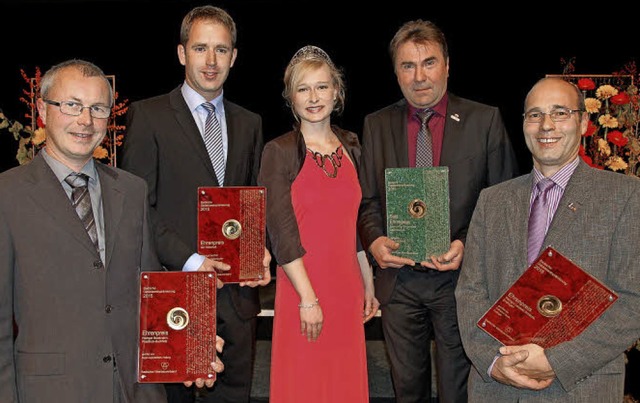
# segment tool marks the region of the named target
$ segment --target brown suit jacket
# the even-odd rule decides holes
[[[0,174],[0,401],[4,403],[64,402],[69,403],[113,403],[114,359],[117,364],[119,379],[114,389],[123,389],[127,403],[142,402],[154,403],[166,401],[164,390],[160,385],[136,383],[139,275],[142,270],[158,270],[160,266],[155,254],[149,229],[146,186],[144,181],[124,171],[96,163],[101,186],[106,243],[106,261],[104,265],[71,204],[62,186],[42,156],[38,154],[32,162]],[[12,313],[19,329],[15,342],[12,333]]]

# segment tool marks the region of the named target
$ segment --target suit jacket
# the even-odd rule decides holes
[[[136,383],[139,279],[141,271],[159,269],[149,228],[145,181],[126,172],[98,163],[96,165],[101,184],[106,245],[106,261],[104,265],[56,176],[40,154],[30,163],[0,174],[0,400],[4,403],[32,403],[58,401],[68,403],[113,403],[114,359],[117,365],[120,383],[128,403],[166,401],[163,388],[157,385]],[[15,342],[12,333],[12,313],[19,328]]]
[[[640,179],[594,169],[580,161],[565,190],[544,241],[544,247],[550,245],[618,293],[619,298],[606,312],[581,334],[572,340],[544,350],[558,379],[548,388],[539,392],[520,390],[494,381],[486,373],[501,345],[476,326],[476,322],[527,268],[527,231],[532,173],[484,190],[481,194],[470,225],[463,265],[456,293],[460,329],[464,347],[475,368],[470,374],[469,385],[470,398],[477,401],[528,401],[622,402],[624,383],[624,365],[623,352],[637,339],[640,332],[640,261],[637,256],[640,231]]]
[[[485,187],[511,178],[518,173],[515,155],[498,109],[449,94],[440,165],[449,167],[450,201],[450,227],[452,239],[465,241],[468,225],[480,191]],[[407,116],[408,103],[404,99],[365,117],[363,133],[362,158],[359,171],[363,197],[359,215],[359,232],[363,245],[366,251],[375,239],[386,234],[386,194],[384,172],[386,168],[408,167]],[[394,288],[398,269],[384,269],[376,272],[376,294],[381,304],[387,303]],[[457,120],[452,117],[457,115]]]
[[[202,186],[219,186],[213,166],[198,128],[178,87],[167,94],[132,103],[127,114],[127,126],[121,167],[145,179],[149,187],[149,199],[158,255],[162,264],[171,270],[180,270],[191,254],[197,252],[197,187]],[[228,137],[228,152],[225,171],[225,186],[256,186],[260,159],[263,146],[262,125],[260,116],[224,99]],[[231,295],[235,311],[245,319],[254,317],[260,310],[257,289],[230,284],[224,287]]]

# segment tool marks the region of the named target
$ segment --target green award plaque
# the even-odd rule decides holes
[[[401,245],[393,254],[411,259],[417,262],[426,261],[433,255],[439,256],[449,250],[450,242],[449,192],[448,167],[444,166],[420,168],[386,168],[385,175],[387,218],[387,236]]]

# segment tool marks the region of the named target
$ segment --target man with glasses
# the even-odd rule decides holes
[[[166,402],[165,392],[161,385],[136,383],[139,275],[141,271],[161,269],[155,253],[148,223],[147,188],[143,180],[127,172],[93,161],[92,154],[105,136],[113,99],[112,87],[102,71],[91,63],[80,60],[69,60],[53,67],[42,76],[38,113],[46,125],[46,145],[31,162],[0,174],[0,402],[50,402],[83,403]],[[222,363],[218,360],[211,365],[217,373],[223,369]],[[212,386],[214,381],[198,379],[195,384]],[[13,334],[13,316],[17,325],[17,335]]]
[[[474,366],[469,378],[469,401],[623,402],[625,362],[623,353],[640,335],[640,261],[637,256],[640,231],[640,182],[637,178],[591,168],[579,158],[580,141],[589,121],[581,91],[574,85],[559,78],[545,78],[536,83],[526,97],[523,127],[526,143],[533,157],[533,169],[531,173],[486,189],[481,193],[469,228],[465,257],[456,293],[460,329],[465,349]],[[546,246],[551,246],[591,275],[615,291],[619,298],[606,312],[581,333],[570,340],[545,349],[535,344],[504,347],[477,326],[477,322],[525,270]],[[528,235],[530,216],[542,182],[550,183],[541,229],[545,241],[532,248],[530,244],[535,234]]]

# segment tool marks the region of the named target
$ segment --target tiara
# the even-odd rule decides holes
[[[328,65],[333,66],[333,63],[328,55],[325,51],[318,47],[311,45],[307,45],[298,50],[294,55],[290,61],[289,65],[293,65],[298,63],[304,60],[320,60],[326,62]]]

